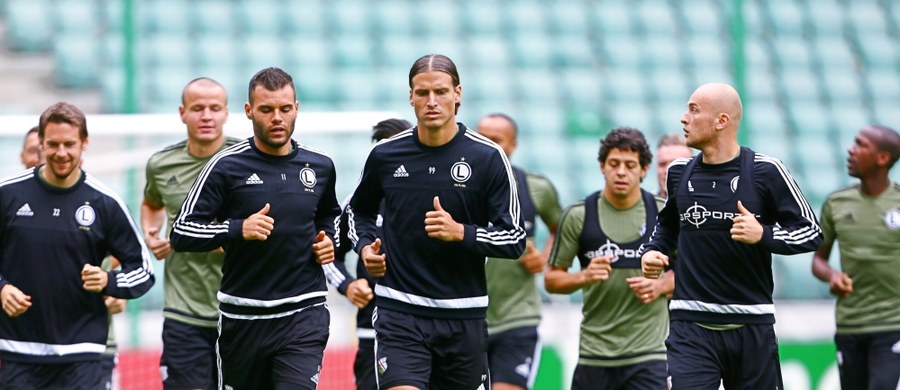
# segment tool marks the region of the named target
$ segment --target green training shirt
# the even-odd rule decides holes
[[[832,193],[824,203],[821,215],[821,226],[826,244],[833,244],[836,240],[839,244],[841,269],[853,279],[853,292],[846,298],[838,299],[836,309],[837,334],[869,333],[900,330],[900,184],[894,183],[885,192],[874,198],[864,195],[857,185]]]
[[[164,317],[191,325],[205,327],[216,327],[218,320],[218,301],[216,295],[221,282],[224,254],[209,252],[198,253],[173,251],[165,260],[164,303]],[[151,156],[146,167],[146,185],[143,196],[149,203],[166,209],[167,221],[166,238],[171,229],[173,221],[194,181],[211,157],[199,158],[189,154],[186,140],[167,147]],[[219,151],[238,142],[238,139],[227,138]]]
[[[668,333],[668,313],[666,300],[664,296],[646,305],[640,302],[629,287],[625,279],[643,275],[640,268],[631,269],[615,268],[607,280],[585,287],[578,364],[594,366],[611,367],[630,365],[647,361],[666,359],[664,343]],[[601,194],[598,200],[599,225],[603,232],[614,242],[630,242],[641,238],[644,229],[652,229],[645,225],[646,213],[643,201],[628,209],[618,210],[606,201]],[[584,226],[585,208],[583,201],[569,206],[563,213],[559,230],[549,261],[552,266],[568,269],[579,252],[587,249],[579,247],[579,240]]]
[[[525,326],[538,326],[541,316],[541,303],[539,294],[535,284],[534,275],[530,273],[515,260],[489,258],[486,267],[486,271],[489,302],[487,313],[488,333],[493,334]],[[540,175],[528,173],[526,177],[528,193],[535,207],[537,216],[547,225],[557,225],[562,211],[555,188],[548,179]],[[532,236],[527,240],[534,240]]]

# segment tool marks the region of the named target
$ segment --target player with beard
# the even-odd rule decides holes
[[[254,75],[249,84],[249,102],[245,104],[245,115],[252,121],[254,136],[216,154],[203,169],[189,192],[173,225],[170,240],[174,251],[209,251],[222,246],[225,251],[222,280],[218,295],[220,316],[218,341],[219,387],[242,389],[316,388],[329,330],[330,315],[324,302],[327,292],[322,264],[333,262],[336,232],[340,210],[335,194],[335,167],[330,158],[292,140],[299,105],[292,77],[279,68],[266,68]]]
[[[669,258],[677,249],[677,258],[674,262],[675,287],[670,306],[670,333],[666,343],[669,378],[673,389],[713,389],[723,382],[726,389],[783,389],[774,324],[772,254],[797,254],[815,250],[823,239],[816,217],[792,176],[779,160],[739,145],[737,137],[742,115],[741,99],[736,90],[728,84],[712,83],[699,86],[691,96],[681,120],[688,146],[701,150],[700,154],[690,159],[677,159],[670,164],[666,183],[668,199],[660,213],[650,242],[643,247],[642,264],[644,277],[657,278],[669,263]]]
[[[154,283],[150,255],[130,214],[121,198],[81,169],[82,155],[88,144],[88,130],[84,114],[73,105],[61,101],[49,107],[40,116],[38,133],[46,163],[0,181],[0,207],[3,211],[0,220],[0,299],[6,317],[0,320],[0,356],[3,362],[0,372],[0,388],[84,388],[89,389],[106,388],[109,371],[105,371],[100,355],[106,350],[109,322],[104,296],[129,299],[143,296]],[[121,261],[122,270],[104,271],[100,265],[109,254]]]

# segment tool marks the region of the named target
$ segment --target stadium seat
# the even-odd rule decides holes
[[[588,67],[597,67],[599,61],[597,57],[597,51],[591,41],[586,36],[573,35],[569,35],[556,40],[555,51],[555,58],[558,65],[563,71],[569,68]]]
[[[98,81],[97,70],[100,65],[100,49],[97,44],[98,42],[94,36],[86,33],[79,34],[75,33],[61,36],[54,40],[54,46],[53,51],[56,62],[55,71],[56,84],[65,88],[83,88],[96,86]]]
[[[560,77],[560,88],[566,101],[566,106],[577,109],[581,109],[598,110],[602,101],[602,83],[605,81],[597,71],[586,69],[573,69],[566,72],[561,72]]]
[[[608,34],[604,36],[603,43],[603,48],[604,54],[602,57],[604,61],[616,67],[629,68],[636,68],[641,65],[642,57],[640,49],[631,38],[629,35]]]
[[[837,0],[819,0],[814,2],[803,2],[806,6],[804,10],[808,17],[813,30],[818,37],[840,36],[843,34],[846,12]]]
[[[604,37],[608,34],[613,35],[626,35],[635,33],[634,22],[630,7],[623,2],[596,2],[590,10],[591,15],[593,19],[592,24],[599,35]]]
[[[840,153],[843,148],[849,147],[855,135],[859,130],[868,125],[876,122],[875,118],[870,117],[867,113],[861,101],[856,102],[840,104],[834,106],[829,110],[831,115],[832,121],[837,133],[839,143],[843,143],[844,147],[838,145],[837,152]]]
[[[536,106],[558,106],[561,102],[558,77],[552,72],[543,70],[520,70],[511,74],[515,87],[519,102],[529,105]]]
[[[822,78],[823,82],[823,88],[833,105],[839,106],[851,103],[861,103],[863,96],[861,78],[851,69],[826,68],[823,72]]]
[[[446,39],[451,39],[457,36],[460,30],[458,6],[456,2],[415,2],[407,4],[413,8],[413,13],[417,16],[412,20],[422,34],[442,37]]]
[[[47,0],[6,0],[7,44],[10,49],[25,52],[35,52],[50,49],[52,45],[52,34],[53,28],[50,16],[50,5]]]
[[[267,35],[270,39],[280,34],[283,29],[281,24],[284,20],[275,15],[283,3],[277,0],[232,0],[233,9],[234,13],[237,18],[237,29],[240,34],[263,35]]]
[[[363,39],[368,36],[370,18],[366,16],[369,8],[368,2],[356,0],[333,0],[327,2],[326,16],[330,22],[329,28],[333,31],[338,32],[347,36],[354,36],[359,39]]]
[[[250,75],[254,74],[260,70],[269,67],[279,67],[283,69],[287,67],[289,63],[287,56],[287,51],[296,50],[296,49],[285,50],[283,41],[272,39],[272,36],[267,34],[242,34],[236,45],[241,55],[238,65],[240,71]]]
[[[363,69],[350,69],[341,71],[335,78],[336,98],[343,110],[354,111],[370,110],[374,109],[379,93],[379,89],[374,80],[371,70]],[[402,91],[402,84],[396,88]]]
[[[645,85],[645,80],[642,74],[635,72],[632,69],[616,67],[618,68],[609,68],[603,76],[607,82],[605,85],[607,94],[606,96],[612,96],[620,103],[629,103],[641,105],[645,103],[646,92]]]
[[[93,34],[99,31],[101,26],[100,22],[100,11],[97,7],[97,3],[92,1],[72,0],[56,0],[52,8],[54,24],[56,28],[55,34],[61,34],[65,35],[74,34]]]
[[[192,17],[192,8],[177,0],[157,0],[153,1],[136,2],[133,14],[138,24],[139,31],[149,34],[182,35],[186,38],[191,31]],[[117,8],[109,5],[107,18],[120,25],[123,11],[120,4]],[[107,1],[103,3],[122,3],[117,1]],[[117,27],[114,31],[118,31],[121,27]]]
[[[889,16],[883,12],[882,6],[876,1],[853,1],[845,3],[847,7],[846,12],[851,25],[858,34],[865,35],[878,35],[880,36],[887,35],[888,31],[887,23]]]
[[[415,12],[408,2],[397,0],[391,0],[387,1],[383,1],[372,4],[372,10],[374,14],[372,18],[373,28],[373,33],[383,39],[390,41],[396,38],[404,38],[412,36],[415,31],[414,26]]]
[[[675,3],[680,10],[684,21],[683,27],[693,36],[719,36],[723,33],[724,23],[720,15],[721,9],[719,2],[712,0],[693,0],[690,5],[677,2]]]
[[[767,15],[780,39],[786,36],[800,36],[803,31],[804,19],[803,13],[798,3],[794,1],[768,1],[764,3],[768,6]]]
[[[709,61],[711,63],[716,61],[715,53],[716,49],[699,48],[695,47],[696,42],[689,42],[684,46],[679,47],[679,43],[685,42],[682,40],[677,40],[673,37],[667,36],[655,35],[638,42],[642,53],[643,63],[645,67],[673,69],[677,69],[681,66],[683,62],[682,58],[686,51],[688,57],[705,62]],[[707,44],[709,41],[703,40],[702,44]]]
[[[590,31],[588,18],[583,5],[575,2],[559,2],[549,6],[545,5],[545,16],[548,20],[549,24],[551,30],[560,36],[581,34],[579,35],[583,35]]]
[[[288,50],[285,50],[285,62],[291,66],[301,67],[312,66],[327,66],[331,65],[330,48],[328,43],[321,39],[311,38],[301,35],[292,35],[287,42]]]
[[[799,36],[792,36],[788,37],[781,37],[772,41],[776,63],[783,67],[809,67],[812,63],[809,46],[806,40]]]
[[[328,28],[329,21],[326,17],[326,12],[321,0],[305,0],[303,1],[288,1],[284,2],[278,13],[281,19],[281,24],[284,28],[286,33],[295,37],[314,38],[321,38],[325,36]]]
[[[342,34],[334,38],[331,49],[333,57],[332,62],[340,67],[353,68],[372,68],[375,64],[375,58],[372,43],[369,39],[360,38],[359,36]]]
[[[301,105],[306,103],[315,104],[324,104],[331,105],[335,103],[337,94],[336,87],[338,72],[335,67],[329,66],[322,66],[309,65],[298,67],[293,75]]]
[[[890,67],[895,66],[900,61],[900,57],[898,49],[898,41],[889,35],[867,34],[858,37],[860,52],[867,68],[880,67]]]
[[[865,88],[870,92],[875,104],[889,103],[894,105],[896,111],[897,106],[897,102],[900,102],[900,79],[895,67],[873,67],[863,73]]]
[[[512,36],[509,45],[512,51],[514,61],[514,65],[525,68],[550,69],[554,67],[556,41],[544,34],[533,32],[523,32]]]
[[[681,106],[686,103],[695,86],[690,85],[682,72],[677,65],[667,67],[658,67],[646,71],[644,76],[648,79],[648,83],[651,87],[649,92],[659,100],[664,101],[669,101],[674,100]]]
[[[237,70],[240,63],[242,55],[237,44],[234,39],[228,36],[215,34],[213,35],[205,35],[195,38],[194,43],[197,46],[191,49],[194,59],[194,64],[203,69],[209,70],[224,69],[229,71],[233,71]]]
[[[545,15],[548,11],[541,2],[530,0],[522,0],[509,3],[509,7],[504,14],[504,25],[510,34],[517,34],[526,32],[545,33],[549,32],[548,24]]]
[[[486,0],[468,3],[462,8],[460,14],[466,35],[473,39],[479,39],[486,36],[499,36],[503,35],[504,29],[501,7],[495,0]]]
[[[383,40],[378,47],[380,65],[394,69],[404,69],[408,70],[415,60],[426,53],[421,40],[407,36],[390,37],[390,40]],[[458,59],[451,57],[455,61]]]
[[[490,107],[495,104],[500,104],[514,101],[512,75],[507,72],[503,69],[496,67],[481,67],[472,72],[468,72],[468,77],[461,80],[463,87],[464,104],[473,104],[477,106],[485,106]],[[491,107],[486,109],[492,111]]]
[[[800,135],[808,135],[811,137],[820,137],[824,138],[833,135],[830,131],[831,125],[829,118],[828,113],[817,100],[793,100],[788,110],[789,118],[794,127],[795,134]]]
[[[796,67],[783,69],[780,74],[781,86],[787,97],[793,100],[815,100],[822,98],[820,82],[812,72],[810,68]]]
[[[675,20],[673,9],[669,5],[669,1],[653,0],[647,0],[636,4],[633,10],[635,16],[642,29],[647,35],[666,36],[671,36],[673,32],[678,30],[678,25]]]
[[[748,67],[746,70],[746,89],[743,96],[745,100],[768,100],[775,99],[778,93],[775,85],[775,81],[767,68],[763,67]]]
[[[190,2],[191,26],[194,32],[199,34],[232,36],[237,30],[237,25],[231,2],[225,2],[214,0],[198,0]],[[184,3],[179,3],[174,9],[182,8]]]
[[[511,65],[512,61],[508,46],[505,40],[498,37],[484,37],[470,41],[466,45],[467,53],[466,55],[470,62],[468,66],[487,67],[498,67],[505,68]]]
[[[192,61],[191,54],[199,56],[203,56],[207,49],[215,49],[202,47],[194,48],[191,47],[192,44],[188,35],[176,33],[159,33],[155,34],[147,34],[137,40],[135,53],[139,66],[144,67],[167,66],[180,66],[187,67],[191,65]],[[205,60],[198,58],[199,62],[215,61],[218,62],[220,58],[213,57]],[[217,45],[219,40],[214,43],[199,42],[203,44]],[[233,55],[233,53],[228,53],[228,55]]]
[[[840,70],[849,73],[855,73],[857,66],[857,61],[856,56],[852,53],[848,41],[842,37],[836,36],[830,37],[823,37],[810,42],[812,50],[822,67],[826,69]]]

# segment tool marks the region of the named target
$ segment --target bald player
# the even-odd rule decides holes
[[[489,366],[492,380],[491,388],[495,390],[524,390],[533,386],[540,358],[541,343],[539,339],[538,328],[541,318],[541,302],[533,275],[543,272],[556,233],[562,211],[556,189],[550,181],[543,176],[525,171],[516,166],[512,166],[520,196],[519,201],[526,232],[526,251],[515,262],[496,258],[489,258],[486,267],[489,304],[487,313]],[[480,119],[477,126],[478,133],[498,144],[510,158],[517,146],[518,125],[510,116],[502,113],[492,113]],[[536,226],[536,216],[540,218],[550,232],[541,252],[536,247],[534,241]]]
[[[187,130],[187,139],[164,148],[149,158],[146,168],[146,184],[141,211],[141,222],[146,243],[158,260],[165,260],[163,351],[160,363],[160,371],[165,389],[211,389],[217,386],[216,348],[218,316],[218,301],[216,296],[222,277],[221,269],[224,256],[221,250],[209,252],[174,252],[167,238],[174,219],[194,181],[202,169],[215,153],[238,141],[224,136],[223,127],[228,117],[226,89],[213,79],[202,77],[191,81],[184,87],[179,114]]]
[[[653,236],[643,249],[642,262],[644,277],[658,277],[669,262],[669,257],[677,248],[678,256],[674,263],[675,289],[670,305],[670,332],[667,342],[668,379],[672,389],[716,389],[721,381],[726,389],[783,389],[774,324],[772,253],[789,255],[814,251],[822,241],[822,233],[812,209],[788,171],[779,160],[740,146],[737,139],[742,113],[740,95],[728,84],[713,83],[700,86],[691,96],[681,121],[688,146],[702,152],[695,157],[676,159],[669,167],[666,188],[670,197],[659,215]]]

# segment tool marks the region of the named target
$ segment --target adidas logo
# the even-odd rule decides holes
[[[263,184],[263,182],[256,173],[254,173],[246,180],[246,184]]]
[[[395,172],[394,171],[393,177],[409,177],[409,174],[406,169],[404,165],[399,166]]]
[[[166,186],[177,186],[179,183],[176,177],[174,175],[170,177],[166,183]]]
[[[16,213],[17,216],[33,216],[34,214],[28,203],[27,203],[20,207]]]

